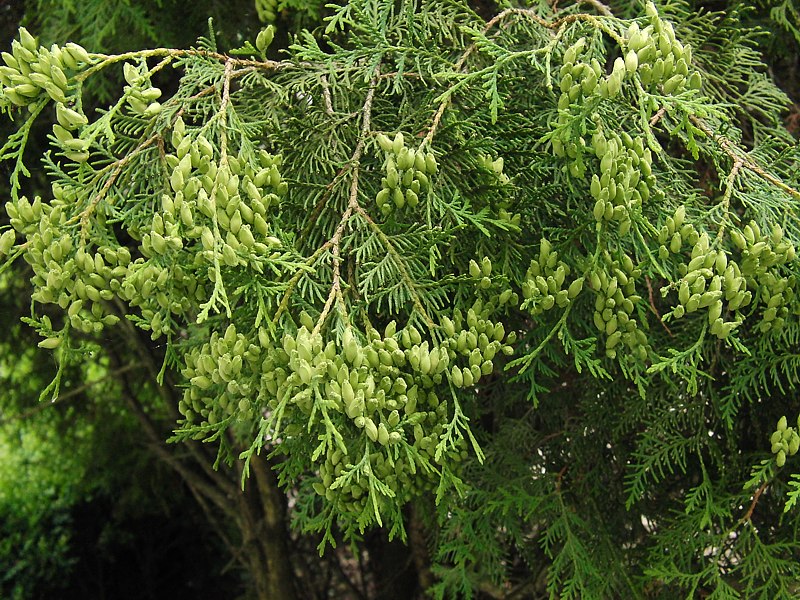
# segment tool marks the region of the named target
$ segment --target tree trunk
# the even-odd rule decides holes
[[[212,522],[232,556],[250,575],[255,595],[260,600],[294,600],[297,596],[291,555],[287,543],[286,500],[268,461],[259,455],[254,455],[251,460],[250,476],[244,490],[240,489],[242,462],[237,462],[232,470],[222,466],[218,472],[211,468],[212,460],[203,448],[192,442],[171,446],[165,442],[172,424],[156,422],[140,402],[138,394],[149,386],[135,372],[120,370],[119,376],[124,398],[133,413],[141,423],[155,455],[177,473],[190,489],[207,515],[210,509],[223,518],[220,524]],[[146,395],[160,398],[168,415],[176,415],[177,395],[169,385],[145,391]],[[151,376],[156,373],[153,357],[133,328],[128,328],[129,339],[126,346],[132,341]],[[112,364],[121,368],[125,363],[125,354],[121,352],[111,352]],[[240,547],[225,534],[225,529],[238,530]],[[189,449],[189,456],[178,457],[181,447]]]
[[[408,529],[408,541],[420,588],[423,594],[433,585],[435,581],[430,567],[431,561],[425,531],[425,527],[420,512],[418,503],[412,503],[409,510]]]
[[[291,600],[296,597],[295,578],[291,562],[291,557],[287,542],[288,538],[286,519],[286,497],[280,489],[272,466],[266,458],[256,454],[251,459],[251,479],[255,479],[255,486],[250,482],[251,493],[258,493],[263,516],[262,526],[258,540],[266,558],[268,599]]]

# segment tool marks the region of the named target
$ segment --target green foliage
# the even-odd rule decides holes
[[[800,438],[779,416],[796,409],[798,317],[798,148],[780,121],[788,99],[765,75],[753,39],[734,14],[692,14],[683,3],[648,4],[627,19],[575,8],[507,8],[487,22],[461,2],[363,1],[333,7],[324,32],[300,34],[280,61],[266,57],[272,29],[237,48],[223,48],[213,30],[193,48],[98,54],[74,44],[43,47],[24,29],[0,68],[0,107],[23,123],[0,152],[12,165],[9,228],[0,238],[0,252],[31,265],[31,324],[62,366],[81,361],[87,347],[129,320],[167,348],[159,381],[174,373],[182,390],[175,439],[214,442],[220,461],[241,461],[245,486],[252,458],[263,451],[276,460],[282,486],[297,491],[293,514],[298,528],[321,535],[320,551],[379,526],[406,540],[405,508],[434,504],[438,528],[432,539],[437,598],[497,595],[513,584],[522,595],[574,598],[641,597],[792,597],[797,595],[797,477],[788,472]],[[53,120],[50,152],[42,156],[52,188],[43,198],[21,195],[27,137],[34,121]],[[82,86],[109,73],[123,76],[107,109],[91,112],[83,103]],[[159,83],[171,69],[179,82],[168,94]],[[265,21],[275,18],[274,4],[259,3]],[[47,393],[59,391],[60,369]]]

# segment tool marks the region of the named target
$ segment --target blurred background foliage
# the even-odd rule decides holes
[[[185,597],[230,598],[242,594],[240,574],[227,567],[206,518],[179,479],[156,459],[135,417],[118,401],[119,385],[114,369],[102,354],[91,367],[67,369],[57,399],[39,397],[56,372],[50,354],[35,347],[39,337],[20,320],[30,311],[27,265],[20,264],[0,275],[0,567],[0,598],[181,598]],[[151,46],[187,47],[209,31],[209,18],[222,48],[233,48],[253,39],[266,20],[276,19],[280,33],[273,48],[287,45],[290,32],[319,25],[325,14],[324,1],[277,0],[140,0],[32,0],[0,3],[0,44],[5,50],[23,23],[46,44],[75,41],[95,52],[115,53]],[[773,79],[795,103],[783,118],[794,136],[800,133],[800,9],[794,0],[754,0],[748,3],[717,0],[691,3],[695,9],[736,12],[746,25],[759,29],[755,36]],[[89,93],[98,107],[104,105],[118,85],[111,79],[93,78]],[[24,190],[29,195],[44,192],[43,173],[34,171]],[[37,153],[46,143],[47,124],[42,123],[30,143],[30,153]],[[484,16],[495,14],[500,3],[473,0],[473,7]],[[609,3],[614,15],[629,16],[635,4],[621,0]],[[7,197],[7,165],[0,165],[0,198]],[[0,137],[6,137],[15,125],[4,118],[0,123]]]

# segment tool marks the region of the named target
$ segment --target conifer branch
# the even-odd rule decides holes
[[[341,218],[333,236],[329,241],[333,256],[333,265],[332,286],[323,309],[315,325],[314,334],[318,333],[324,322],[335,298],[340,300],[342,308],[344,308],[344,302],[341,296],[340,271],[340,241],[346,224],[355,209],[360,208],[358,201],[358,184],[361,156],[371,129],[371,117],[372,107],[378,76],[380,72],[380,63],[377,64],[373,78],[370,83],[366,98],[361,110],[362,122],[360,133],[354,152],[350,160],[350,167],[352,171],[352,178],[347,207]]]
[[[637,19],[615,19],[604,0],[576,0],[566,11],[510,8],[482,21],[468,3],[352,1],[332,10],[325,43],[304,33],[278,62],[211,51],[158,49],[70,60],[59,127],[49,139],[58,161],[45,160],[56,200],[16,198],[7,206],[13,231],[0,235],[9,262],[22,255],[32,271],[32,325],[43,335],[42,348],[58,347],[60,337],[46,318],[106,345],[112,328],[134,338],[132,358],[162,387],[141,386],[124,371],[123,396],[151,439],[165,434],[142,400],[154,396],[161,416],[177,423],[173,440],[197,441],[184,454],[196,461],[185,475],[204,510],[221,508],[247,535],[239,558],[250,567],[269,553],[259,546],[267,515],[279,536],[284,514],[239,493],[233,478],[270,473],[249,462],[262,449],[278,455],[279,482],[293,494],[292,521],[323,538],[320,549],[340,538],[358,544],[367,528],[385,526],[399,539],[410,533],[425,592],[442,598],[472,594],[642,598],[652,591],[634,573],[647,529],[651,572],[663,596],[690,596],[702,588],[727,600],[725,584],[748,596],[791,597],[800,568],[779,556],[792,547],[790,526],[778,519],[768,538],[747,540],[755,508],[776,517],[779,502],[760,503],[772,465],[796,459],[800,440],[783,420],[780,402],[798,389],[798,222],[787,213],[799,203],[789,165],[798,157],[778,113],[784,96],[757,68],[751,40],[735,36],[736,21],[672,11],[670,23],[651,2]],[[59,57],[22,35],[0,70],[0,102],[40,111],[59,95],[42,64]],[[408,503],[435,489],[440,531],[429,540],[431,557],[419,552],[426,542],[404,524]],[[78,96],[125,64],[127,90],[114,90],[104,117],[86,124]],[[737,102],[753,120],[759,145],[748,154],[732,115]],[[760,463],[743,489],[741,480],[756,452],[738,454],[730,449],[767,445],[777,457]],[[154,74],[173,76],[178,90],[159,107]],[[216,472],[201,440],[220,445],[216,459],[236,462],[231,473]],[[148,356],[149,338],[166,345],[164,364]],[[0,153],[21,161],[18,135]],[[701,175],[688,156],[701,152],[709,172]],[[543,232],[541,243],[518,239],[518,231]],[[439,162],[429,152],[432,145],[454,151]],[[762,411],[740,411],[743,399],[758,401]],[[660,520],[675,504],[678,489],[686,507]],[[67,152],[88,139],[89,156]],[[79,361],[77,348],[54,353]],[[792,476],[789,511],[800,485]],[[378,129],[397,132],[394,141],[376,135]],[[639,514],[659,523],[651,532]],[[740,208],[753,224],[739,223]]]
[[[522,8],[508,8],[499,13],[487,22],[483,28],[482,34],[486,35],[493,27],[511,15],[523,15],[543,27],[553,30],[558,29],[564,25],[581,20],[588,21],[611,37],[623,48],[624,40],[614,31],[601,22],[596,16],[582,13],[567,16],[551,21],[539,17],[533,8],[528,9]],[[445,98],[441,101],[433,117],[428,132],[418,147],[421,149],[430,144],[435,136],[443,116],[452,99],[452,94],[447,94]],[[453,67],[453,71],[457,73],[461,72],[468,58],[478,47],[477,42],[473,42],[462,54]],[[604,10],[597,9],[607,16],[611,15],[610,10],[596,0],[586,0],[597,7],[603,7]]]
[[[726,180],[726,187],[720,204],[722,213],[721,220],[716,239],[718,244],[722,239],[726,226],[730,221],[730,202],[732,195],[734,184],[740,170],[744,163],[744,161],[741,157],[737,157],[734,161],[733,166]]]
[[[80,219],[81,229],[81,237],[84,244],[88,235],[89,223],[90,218],[97,206],[105,197],[120,175],[123,174],[125,166],[142,152],[148,148],[160,138],[160,134],[155,133],[139,144],[136,148],[113,163],[113,168],[108,178],[98,192],[94,196],[84,211],[72,218],[69,222],[73,223]],[[102,174],[101,170],[98,174],[98,176]]]
[[[221,53],[197,49],[181,49],[157,48],[145,50],[134,51],[113,55],[95,53],[90,56],[101,61],[75,75],[76,81],[82,82],[103,69],[119,62],[137,59],[145,59],[165,56],[173,58],[200,57],[211,58],[224,63],[230,62],[236,67],[252,67],[258,69],[271,71],[280,70],[291,65],[286,62],[267,60],[258,60],[235,58]]]
[[[435,327],[435,323],[429,315],[422,304],[414,281],[410,275],[404,259],[391,242],[387,236],[363,208],[359,205],[356,210],[376,234],[384,246],[395,262],[398,268],[407,288],[411,294],[415,308],[422,316],[430,328]]]
[[[800,192],[792,187],[786,184],[778,178],[767,172],[732,142],[723,136],[715,132],[709,127],[705,121],[695,116],[691,116],[690,120],[710,138],[717,142],[723,150],[734,162],[741,161],[742,166],[752,171],[765,180],[795,198],[800,199]]]
[[[228,130],[227,115],[228,106],[230,99],[230,86],[234,63],[229,58],[225,63],[222,96],[218,117],[222,122],[220,130],[220,150],[221,158],[220,162],[227,162],[227,128]]]

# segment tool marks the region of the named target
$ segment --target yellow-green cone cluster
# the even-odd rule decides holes
[[[42,304],[56,304],[66,312],[66,318],[72,328],[85,333],[99,333],[104,326],[115,324],[119,318],[109,313],[104,303],[114,297],[112,286],[117,285],[126,276],[130,254],[126,248],[113,248],[106,246],[91,251],[87,248],[81,247],[68,231],[64,205],[73,200],[59,186],[54,185],[55,200],[47,205],[37,196],[32,203],[24,196],[15,201],[8,202],[5,207],[15,230],[25,236],[28,244],[25,259],[31,266],[34,274],[30,281],[35,288],[31,299]]]
[[[432,152],[417,151],[406,146],[403,134],[398,132],[392,140],[383,133],[377,135],[378,144],[385,153],[384,169],[386,174],[381,181],[381,190],[377,193],[376,202],[379,208],[384,215],[391,213],[394,207],[401,209],[407,205],[411,208],[415,208],[419,203],[421,194],[429,189],[430,185],[429,177],[435,174],[437,170],[437,165],[435,157]]]
[[[796,283],[794,276],[784,276],[780,268],[796,259],[796,251],[792,243],[784,238],[783,230],[776,224],[769,233],[762,232],[756,222],[750,222],[739,232],[732,229],[731,237],[735,245],[741,252],[741,274],[747,282],[747,286],[755,292],[759,304],[764,310],[759,327],[762,332],[781,329],[789,315],[791,306],[795,314],[800,314],[800,307],[796,301],[795,287]]]
[[[247,338],[236,331],[235,325],[229,325],[224,334],[212,333],[209,342],[185,355],[185,367],[183,372],[190,384],[186,389],[178,407],[187,422],[204,422],[212,426],[235,415],[244,421],[253,418],[255,408],[251,398],[255,399],[258,390],[252,387],[252,373],[260,371],[262,348],[260,344],[251,343]],[[207,433],[202,433],[198,438],[206,437]]]
[[[700,89],[701,75],[691,68],[691,48],[677,40],[671,24],[660,19],[653,4],[648,2],[647,11],[650,23],[643,29],[634,21],[623,37],[620,56],[615,59],[611,72],[607,74],[597,58],[581,60],[589,52],[586,39],[582,37],[566,49],[558,75],[558,84],[561,92],[558,102],[557,129],[550,138],[554,155],[571,159],[566,166],[573,177],[582,178],[592,172],[590,190],[594,203],[592,212],[598,228],[605,222],[617,221],[619,235],[626,235],[632,226],[631,215],[650,197],[655,181],[652,175],[653,158],[645,137],[606,131],[600,126],[597,113],[587,111],[587,107],[619,95],[627,85],[633,91],[639,84],[654,94],[650,99],[655,104],[655,95],[669,96],[687,88]],[[592,155],[600,161],[599,169],[592,169],[589,159]],[[649,113],[660,107],[654,104],[642,108]],[[580,123],[580,132],[575,131]]]
[[[777,425],[776,431],[772,433],[770,440],[772,453],[776,455],[776,463],[778,467],[783,467],[786,461],[787,456],[794,456],[800,448],[800,435],[795,427],[789,427],[785,416],[782,416]],[[798,429],[800,429],[800,415],[798,418]]]
[[[124,88],[125,98],[128,105],[135,114],[149,118],[158,114],[161,110],[161,105],[157,100],[161,97],[162,93],[160,89],[151,85],[147,71],[147,65],[143,63],[137,67],[130,63],[125,63],[123,67],[123,74],[127,84]]]
[[[34,103],[43,96],[48,96],[56,103],[66,104],[73,89],[70,85],[70,75],[92,62],[86,50],[77,44],[69,43],[62,48],[55,44],[49,48],[38,46],[34,37],[24,28],[20,28],[20,39],[12,41],[12,52],[2,52],[2,58],[4,65],[0,67],[0,107],[9,105],[24,106]]]
[[[636,292],[635,280],[642,274],[640,269],[636,267],[629,256],[623,255],[618,259],[613,259],[606,251],[602,258],[602,264],[589,274],[590,287],[596,292],[595,306],[593,321],[599,333],[605,335],[605,354],[610,358],[616,358],[621,348],[626,347],[637,359],[646,360],[650,348],[646,334],[638,325],[634,312],[637,304],[642,298]]]
[[[624,70],[630,74],[638,72],[641,81],[647,90],[665,95],[671,95],[679,93],[685,89],[699,89],[703,83],[700,73],[691,68],[692,51],[690,45],[683,45],[676,37],[671,23],[660,19],[653,4],[649,1],[646,8],[650,23],[642,30],[636,22],[632,23],[626,33],[627,50],[623,63]]]
[[[687,244],[691,246],[690,261],[680,267],[681,279],[661,290],[665,296],[671,288],[678,291],[678,303],[671,311],[670,316],[676,319],[706,308],[710,334],[724,340],[745,320],[744,309],[755,303],[764,308],[758,328],[763,332],[780,329],[788,316],[795,297],[795,279],[781,274],[781,267],[796,258],[793,244],[784,240],[782,230],[777,226],[768,234],[763,234],[755,222],[748,224],[740,231],[732,228],[730,235],[735,247],[742,253],[738,262],[730,258],[727,250],[711,248],[708,234],[698,232],[694,226],[684,222],[685,208],[679,207],[673,217],[669,217],[659,233],[660,250],[659,255],[662,259],[683,252]]]
[[[245,265],[251,262],[251,256],[265,256],[280,242],[270,234],[268,211],[277,207],[288,188],[280,173],[281,157],[259,150],[257,164],[250,164],[231,156],[219,161],[211,143],[201,135],[196,138],[186,135],[184,123],[179,119],[174,127],[172,138],[176,153],[166,155],[166,163],[172,170],[170,181],[170,192],[162,195],[162,211],[154,216],[150,231],[143,234],[141,246],[144,257],[164,255],[182,248],[184,240],[199,240],[202,250],[197,254],[211,264],[217,259],[227,266]]]
[[[263,23],[273,23],[276,21],[278,13],[278,0],[255,0],[255,6],[259,21]]]
[[[655,183],[652,173],[652,155],[650,149],[645,147],[642,137],[633,138],[625,132],[619,134],[612,132],[607,135],[599,128],[592,137],[592,149],[600,164],[599,174],[593,174],[590,186],[590,192],[594,200],[593,215],[599,227],[604,222],[618,222],[618,234],[623,237],[630,229],[632,212],[640,210],[642,203],[649,198],[651,188]]]
[[[524,300],[522,307],[535,316],[555,307],[566,308],[580,293],[583,287],[583,277],[573,280],[565,287],[570,271],[569,266],[558,258],[558,253],[552,249],[550,242],[543,238],[541,241],[538,259],[532,260],[522,286]]]
[[[32,203],[24,196],[5,205],[13,229],[0,235],[0,253],[6,254],[16,241],[15,231],[26,238],[27,250],[25,258],[33,267],[34,302],[57,304],[66,311],[67,322],[72,328],[85,333],[95,333],[118,320],[105,305],[116,296],[141,310],[142,326],[151,330],[153,339],[175,331],[173,317],[196,318],[188,312],[207,299],[206,286],[216,278],[216,269],[244,266],[260,271],[281,241],[270,234],[268,211],[276,207],[288,189],[279,172],[280,157],[259,151],[256,164],[246,163],[235,157],[219,160],[210,141],[201,136],[194,138],[186,134],[183,122],[178,118],[172,136],[176,154],[167,154],[165,160],[171,171],[168,192],[162,195],[161,208],[147,225],[128,233],[141,238],[138,257],[132,257],[129,249],[109,243],[96,247],[76,235],[76,229],[91,226],[67,218],[79,203],[93,222],[103,224],[104,213],[84,204],[87,198],[79,197],[75,188],[53,184],[53,200],[48,204],[37,197]],[[193,255],[188,265],[176,255],[188,251]]]
[[[489,320],[490,305],[485,306],[479,301],[464,315],[457,309],[452,320],[447,317],[442,317],[442,331],[447,337],[445,342],[449,349],[449,357],[454,363],[462,356],[461,364],[453,364],[450,370],[450,380],[456,388],[469,387],[476,384],[484,376],[493,372],[494,366],[493,361],[500,352],[509,356],[512,352],[511,344],[516,340],[515,332],[510,332],[507,336],[502,323]]]
[[[87,117],[73,105],[75,87],[72,81],[75,72],[91,64],[91,58],[83,47],[69,42],[64,48],[54,44],[49,48],[38,46],[34,37],[24,28],[20,28],[20,39],[12,42],[12,52],[3,52],[2,57],[4,65],[0,66],[0,107],[11,105],[22,106],[32,105],[43,98],[47,98],[55,102],[57,123],[53,124],[53,133],[67,158],[76,162],[84,162],[89,158],[88,141],[74,137],[74,133],[88,123]]]
[[[199,427],[197,437],[209,437],[224,420],[249,420],[259,413],[272,415],[276,436],[314,435],[315,440],[329,434],[335,443],[320,446],[311,461],[321,473],[313,488],[327,500],[357,513],[362,510],[375,485],[383,486],[403,502],[433,484],[437,466],[460,461],[466,449],[463,440],[445,447],[439,446],[446,427],[453,418],[448,381],[457,387],[470,387],[494,370],[493,360],[499,353],[510,354],[514,335],[506,336],[503,326],[490,320],[486,308],[478,303],[464,315],[456,309],[452,318],[442,317],[439,342],[425,341],[417,327],[410,326],[398,331],[395,322],[390,322],[382,334],[371,328],[365,338],[348,327],[335,340],[311,330],[312,320],[308,315],[301,315],[302,326],[294,333],[285,333],[276,345],[265,329],[259,329],[256,341],[245,338],[231,324],[223,336],[214,334],[209,342],[187,354],[184,374],[190,383],[180,406],[187,427]]]
[[[669,218],[659,233],[660,254],[682,252],[685,244],[691,244],[690,262],[681,266],[682,278],[674,284],[678,291],[678,303],[671,312],[672,318],[679,318],[706,308],[710,333],[721,339],[728,337],[733,330],[740,325],[743,319],[742,315],[736,311],[750,304],[752,297],[736,262],[729,260],[726,250],[715,250],[710,248],[708,233],[699,234],[693,225],[684,222],[684,209],[680,206],[673,217]],[[736,314],[737,319],[725,321],[725,315],[732,312]]]

